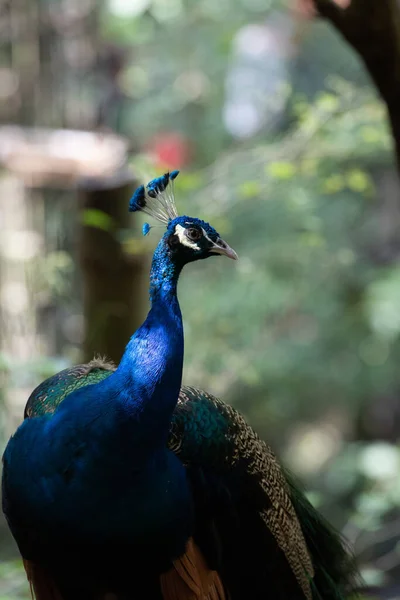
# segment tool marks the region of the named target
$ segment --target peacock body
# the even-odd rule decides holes
[[[37,600],[131,600],[142,597],[151,600],[193,600],[302,599],[345,600],[354,586],[352,562],[338,537],[310,505],[279,464],[269,447],[261,440],[234,409],[203,391],[181,386],[183,359],[183,325],[175,288],[183,265],[215,254],[236,255],[209,224],[186,216],[177,217],[170,186],[177,173],[170,173],[137,190],[131,201],[131,210],[145,210],[166,224],[167,229],[155,252],[150,275],[151,310],[145,322],[132,337],[117,369],[99,360],[59,372],[35,389],[26,405],[24,421],[9,442],[3,458],[3,509],[19,548]]]

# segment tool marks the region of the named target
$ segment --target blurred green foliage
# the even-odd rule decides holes
[[[281,3],[255,0],[220,1],[168,0],[110,0],[100,15],[102,39],[120,49],[124,58],[116,83],[123,95],[123,102],[108,111],[108,125],[130,137],[135,149],[131,167],[146,180],[155,168],[149,151],[154,151],[159,136],[166,132],[180,133],[190,148],[187,167],[180,175],[175,186],[179,211],[209,220],[240,256],[237,264],[220,259],[193,265],[183,274],[179,292],[185,323],[185,382],[205,388],[237,406],[308,486],[310,498],[350,538],[361,558],[367,582],[382,585],[393,571],[400,576],[400,479],[399,419],[393,406],[399,397],[400,325],[400,273],[396,235],[399,223],[396,210],[382,196],[399,194],[394,184],[384,188],[385,180],[393,181],[392,150],[384,111],[357,58],[325,24],[295,24]],[[250,24],[266,25],[276,18],[273,27],[289,24],[288,54],[276,52],[276,62],[284,61],[284,94],[275,88],[280,119],[266,122],[251,137],[239,139],[227,132],[222,113],[229,95],[226,82],[237,58],[237,40],[241,30]],[[56,250],[37,266],[36,284],[61,303],[78,305],[77,293],[73,288],[73,261],[69,253]],[[155,227],[147,240],[127,240],[127,250],[140,255],[159,240],[160,229]],[[99,211],[86,211],[83,221],[106,230],[111,226]],[[12,597],[6,582],[15,576],[14,562],[0,576],[0,597]],[[62,356],[77,358],[66,341]],[[60,364],[45,363],[45,371],[58,369]],[[9,369],[18,377],[22,368],[15,365]]]

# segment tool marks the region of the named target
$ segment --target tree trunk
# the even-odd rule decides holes
[[[400,10],[397,0],[352,0],[347,8],[341,8],[331,0],[314,0],[316,8],[321,16],[327,18],[358,53],[363,61],[383,100],[386,104],[396,153],[397,166],[400,173]]]
[[[130,227],[130,217],[128,211],[128,202],[134,187],[133,178],[126,174],[121,174],[106,181],[90,180],[81,190],[81,196],[83,223],[81,238],[80,255],[82,274],[85,323],[84,360],[88,361],[95,355],[103,356],[117,364],[130,337],[142,320],[144,292],[144,272],[147,261],[141,256],[129,254],[125,251],[118,234]]]
[[[0,177],[0,217],[2,241],[0,248],[1,277],[0,282],[0,354],[14,364],[14,369],[20,368],[42,352],[46,353],[45,341],[40,338],[37,328],[34,294],[30,279],[31,262],[40,253],[38,239],[32,229],[32,202],[22,182],[15,176],[8,174]],[[0,431],[0,435],[4,434],[6,439],[15,429],[20,424],[24,406],[31,391],[28,380],[24,383],[22,378],[6,380],[9,371],[5,368],[0,373],[0,385],[2,389],[2,397],[6,411],[3,419],[3,408],[0,404],[0,418],[5,431]],[[5,442],[1,438],[0,443]]]

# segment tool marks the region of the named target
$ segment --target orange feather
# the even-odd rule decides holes
[[[160,576],[160,584],[163,600],[227,600],[227,596],[220,578],[217,572],[209,568],[203,555],[192,539],[190,539],[183,555],[173,562],[172,568]],[[30,561],[24,560],[24,565],[31,591],[32,600],[64,600],[52,578],[43,567]],[[112,600],[116,598],[113,594],[105,594],[102,600]]]
[[[190,539],[187,545],[185,554],[174,561],[171,569],[160,577],[160,581],[163,600],[227,600],[223,585],[217,572],[210,569],[207,564],[200,550],[194,543],[193,539]]]
[[[23,561],[24,566],[30,586],[32,600],[63,600],[61,595],[50,575],[40,566],[30,561],[24,560]]]

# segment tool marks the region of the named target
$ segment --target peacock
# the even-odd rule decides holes
[[[194,261],[222,255],[236,260],[236,253],[209,224],[197,218],[177,215],[172,188],[178,172],[170,172],[137,189],[130,201],[130,212],[142,211],[167,227],[154,253],[150,275],[150,310],[145,321],[129,340],[118,368],[100,359],[59,372],[39,385],[28,399],[22,423],[9,441],[3,456],[2,508],[22,556],[32,594],[37,600],[342,600],[354,593],[356,582],[354,562],[340,537],[315,510],[269,448],[235,409],[203,390],[182,386],[184,344],[182,319],[177,294],[177,282],[183,266]],[[151,228],[145,223],[144,234]]]

